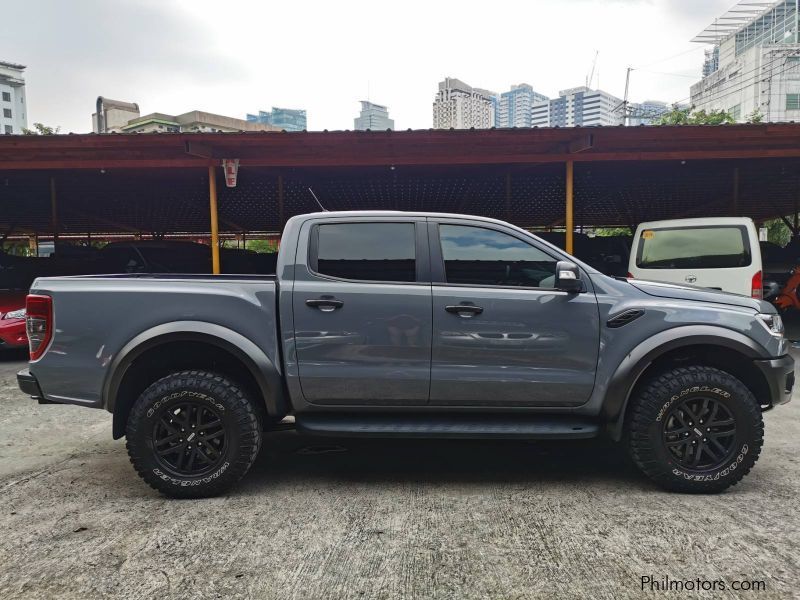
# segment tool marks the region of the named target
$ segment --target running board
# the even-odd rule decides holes
[[[588,420],[572,417],[542,416],[525,416],[517,414],[493,415],[470,414],[452,415],[405,415],[401,414],[371,415],[312,414],[296,415],[296,426],[298,431],[305,434],[334,437],[421,438],[453,438],[476,439],[486,438],[503,439],[511,438],[534,439],[579,439],[596,437],[600,430],[599,424]]]

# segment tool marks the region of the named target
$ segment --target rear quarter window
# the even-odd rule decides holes
[[[649,269],[678,269],[735,268],[749,266],[752,261],[748,232],[746,226],[710,226],[706,227],[686,227],[642,230],[637,243],[636,264],[638,268]]]

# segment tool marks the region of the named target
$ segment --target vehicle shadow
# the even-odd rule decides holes
[[[302,436],[292,431],[267,434],[259,457],[242,485],[242,492],[249,493],[278,484],[312,480],[357,483],[411,482],[416,483],[511,483],[601,481],[614,485],[645,488],[651,485],[632,465],[622,446],[607,440],[548,441],[325,438]]]

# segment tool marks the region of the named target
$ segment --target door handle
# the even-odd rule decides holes
[[[461,305],[449,305],[445,306],[445,310],[450,313],[457,314],[462,317],[469,318],[475,315],[481,314],[483,312],[483,308],[478,306],[472,305],[463,304]]]
[[[312,308],[317,308],[323,312],[331,312],[342,307],[344,302],[340,300],[328,298],[322,298],[318,299],[310,299],[306,300],[306,305]]]

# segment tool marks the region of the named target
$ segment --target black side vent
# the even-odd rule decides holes
[[[607,322],[607,326],[610,328],[618,328],[628,324],[640,317],[644,314],[644,310],[640,309],[629,309],[611,318]]]

